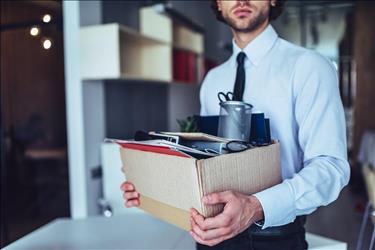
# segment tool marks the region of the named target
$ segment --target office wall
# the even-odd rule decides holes
[[[128,27],[138,30],[139,28],[139,8],[148,1],[143,1],[131,0],[123,1],[111,0],[109,1],[102,1],[102,11],[103,23],[119,23]]]
[[[84,122],[85,126],[84,133],[86,164],[87,187],[88,211],[88,215],[94,215],[100,212],[98,205],[98,198],[102,196],[102,181],[100,177],[94,174],[101,165],[100,150],[101,144],[106,136],[105,111],[105,95],[103,81],[83,81],[83,94]]]
[[[106,115],[107,129],[106,133],[108,138],[121,138],[126,139],[133,138],[135,131],[139,130],[150,131],[165,131],[168,127],[167,121],[168,117],[168,86],[165,84],[126,81],[126,83],[120,80],[121,81],[106,81],[105,84],[106,91],[105,95],[106,103]]]
[[[180,131],[180,128],[177,122],[177,119],[182,120],[180,119],[185,119],[189,116],[195,115],[199,115],[200,107],[199,96],[199,92],[200,86],[192,86],[181,84],[177,84],[169,87],[168,90],[168,131]]]
[[[81,1],[79,2],[80,14],[80,26],[82,27],[90,25],[101,24],[103,20],[103,12],[102,10],[103,6],[103,2],[99,0],[92,0],[88,1]]]

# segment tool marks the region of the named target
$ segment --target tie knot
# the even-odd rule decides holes
[[[239,65],[243,65],[245,57],[246,57],[246,54],[244,52],[240,52],[237,56],[237,62]]]

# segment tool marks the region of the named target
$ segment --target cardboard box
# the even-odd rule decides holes
[[[127,180],[133,183],[140,194],[140,208],[159,218],[186,230],[190,230],[190,208],[195,207],[204,217],[213,217],[222,211],[224,205],[205,206],[200,199],[205,195],[214,192],[230,190],[238,191],[247,194],[252,194],[277,184],[281,182],[280,157],[279,143],[275,142],[268,146],[250,149],[242,152],[222,155],[206,159],[197,160],[197,159],[145,151],[121,147],[121,157],[124,171]]]

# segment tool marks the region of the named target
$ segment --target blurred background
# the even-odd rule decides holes
[[[123,212],[118,182],[107,181],[118,176],[121,165],[114,155],[119,152],[102,141],[106,138],[132,138],[136,130],[180,131],[178,120],[199,113],[199,87],[207,71],[225,61],[231,54],[232,37],[229,28],[216,20],[211,10],[210,1],[61,1],[48,0],[44,1],[1,1],[1,243],[2,247],[22,237],[54,219],[63,217],[82,218],[93,216],[109,216]],[[282,16],[272,23],[280,37],[320,53],[330,59],[338,69],[341,98],[345,108],[349,157],[352,172],[350,183],[333,204],[319,209],[308,217],[307,231],[348,243],[348,249],[355,249],[359,234],[361,222],[369,200],[363,169],[364,165],[374,165],[375,145],[375,118],[373,111],[375,103],[375,4],[370,1],[344,1],[288,1]],[[364,250],[369,246],[373,225],[369,219],[364,231]]]

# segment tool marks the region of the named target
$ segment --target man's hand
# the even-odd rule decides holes
[[[212,246],[237,235],[242,232],[255,222],[264,218],[262,207],[258,199],[254,196],[245,195],[238,192],[230,191],[226,191],[224,192],[212,193],[202,198],[203,202],[208,205],[223,203],[225,204],[223,212],[212,218],[205,218],[194,208],[191,209],[191,225],[192,229],[190,233],[195,240],[200,243],[205,245]]]
[[[139,206],[140,203],[139,198],[139,194],[135,189],[134,185],[132,183],[125,181],[127,182],[122,183],[121,187],[120,187],[123,192],[123,197],[125,201],[125,205],[126,207],[130,207]]]

